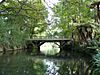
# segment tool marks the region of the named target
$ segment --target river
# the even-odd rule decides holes
[[[93,75],[91,74],[92,72],[92,71],[89,64],[90,61],[89,60],[82,57],[62,57],[60,58],[61,57],[58,58],[54,57],[50,56],[52,57],[40,56],[35,56],[29,55],[25,53],[21,52],[21,53],[10,55],[1,55],[0,58],[0,75]]]

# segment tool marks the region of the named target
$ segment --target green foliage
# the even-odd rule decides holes
[[[94,15],[96,14],[95,11],[96,10],[92,10],[89,8],[89,4],[93,3],[91,1],[91,0],[86,1],[88,0],[60,0],[60,1],[53,9],[54,13],[55,11],[55,16],[59,18],[60,18],[59,24],[56,26],[59,27],[60,30],[63,30],[58,34],[61,34],[61,36],[64,36],[68,38],[68,37],[72,37],[71,36],[74,31],[76,27],[74,26],[80,25],[84,23],[85,24],[90,23],[88,24],[95,23],[94,19],[95,19]]]
[[[94,63],[98,66],[96,67],[100,67],[100,52],[97,53],[99,54],[97,54],[93,57],[96,62]]]
[[[94,72],[95,75],[99,75],[100,73],[100,52],[97,53],[99,54],[97,54],[93,57],[94,61],[94,65],[96,66]]]
[[[25,39],[28,38],[34,38],[32,37],[36,34],[38,34],[44,31],[46,27],[46,24],[45,19],[46,15],[45,11],[46,11],[44,6],[40,0],[33,0],[35,1],[31,0],[7,0],[1,4],[0,5],[0,44],[2,43],[7,45],[14,46],[19,46],[23,44]],[[35,31],[36,26],[39,30]]]

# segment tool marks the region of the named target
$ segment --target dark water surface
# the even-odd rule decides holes
[[[79,57],[78,59],[78,57],[76,58],[77,57],[73,58],[75,57],[71,58],[52,58],[44,57],[46,58],[39,56],[41,57],[35,56],[26,55],[25,53],[18,53],[20,54],[12,55],[4,55],[0,56],[0,75],[90,75],[91,73],[91,71],[87,62],[88,61],[86,61],[82,58]]]

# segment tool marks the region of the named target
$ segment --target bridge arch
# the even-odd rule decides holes
[[[45,54],[46,55],[54,55],[60,52],[60,43],[58,42],[46,42],[40,46],[40,49],[41,53]]]
[[[36,38],[36,37],[32,39],[27,39],[27,51],[30,50],[32,50],[32,45],[35,45],[37,48],[37,53],[41,54],[39,53],[41,53],[40,48],[41,45],[47,42],[54,42],[58,47],[59,45],[60,51],[60,52],[65,49],[63,49],[69,41],[70,41],[72,40],[62,37],[64,38],[52,38],[54,37],[50,38],[51,37],[47,38],[49,37],[42,38],[44,37],[40,37]],[[57,42],[61,43],[59,44],[55,43]],[[29,47],[30,45],[31,43],[31,47]],[[31,49],[28,49],[29,48]]]

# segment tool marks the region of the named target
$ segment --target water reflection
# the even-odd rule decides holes
[[[46,59],[45,58],[44,63],[46,66],[46,74],[44,75],[90,75],[91,71],[89,68],[88,70],[89,66],[90,65],[86,64],[86,62],[84,60],[80,59],[67,59],[63,60],[65,59],[59,59],[61,60],[57,59],[56,60],[54,59],[50,60],[52,59]]]
[[[71,58],[61,59],[62,58],[58,59],[46,58],[41,57],[41,58],[25,55],[27,54],[17,54],[19,55],[15,55],[7,56],[9,55],[0,56],[0,75],[90,75],[91,71],[91,67],[90,69],[89,66],[83,59],[79,58],[73,58],[75,57]]]
[[[50,60],[45,59],[43,60],[45,67],[46,65],[46,71],[45,75],[61,75],[58,73],[59,67],[56,66],[56,64],[54,64],[54,62]]]

